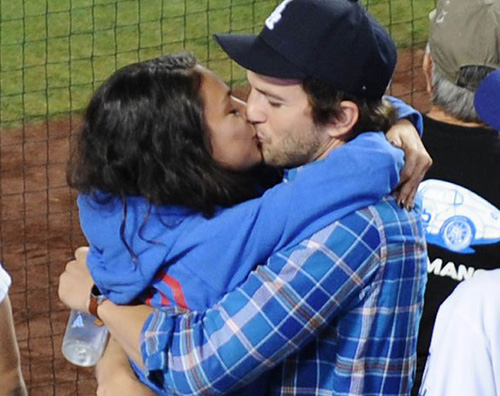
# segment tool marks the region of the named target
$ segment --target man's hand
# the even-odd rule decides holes
[[[96,377],[98,384],[96,396],[153,396],[156,394],[138,380],[130,365],[128,357],[115,339],[111,336],[103,356],[96,367]]]
[[[65,270],[61,275],[59,279],[59,287],[58,292],[60,300],[66,305],[71,308],[85,312],[88,312],[88,308],[91,288],[94,282],[87,268],[86,259],[88,247],[79,247],[75,253],[75,259],[67,263]]]
[[[405,154],[405,165],[400,176],[400,182],[397,188],[396,193],[397,201],[399,205],[409,209],[413,208],[414,204],[414,200],[419,184],[432,164],[432,160],[425,148],[420,137],[415,128],[409,121],[404,119],[398,121],[386,134],[387,139],[395,146],[402,149]]]

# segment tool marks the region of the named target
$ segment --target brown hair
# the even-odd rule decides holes
[[[393,106],[383,98],[377,99],[364,98],[335,89],[327,83],[313,78],[307,78],[302,81],[302,86],[308,97],[312,110],[312,117],[314,122],[319,125],[324,125],[333,120],[338,119],[341,115],[341,110],[340,103],[343,101],[352,101],[359,107],[359,118],[352,131],[352,138],[360,133],[370,131],[380,131],[387,132],[394,124],[396,120],[396,112]]]

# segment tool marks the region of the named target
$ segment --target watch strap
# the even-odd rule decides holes
[[[99,305],[107,299],[100,291],[96,285],[94,284],[91,290],[90,296],[89,307],[88,306],[90,314],[96,317],[96,325],[100,326],[104,324],[98,314],[98,309]]]

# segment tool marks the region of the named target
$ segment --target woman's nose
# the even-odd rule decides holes
[[[243,101],[238,99],[237,102],[238,110],[242,117],[247,121],[248,121],[247,116],[247,106],[246,102]]]

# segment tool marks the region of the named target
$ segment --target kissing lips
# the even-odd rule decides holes
[[[260,150],[262,146],[261,140],[259,139],[258,135],[255,135],[253,138],[253,139],[255,142],[255,143],[259,149]]]

